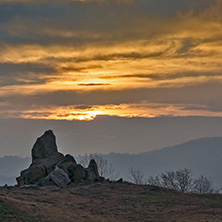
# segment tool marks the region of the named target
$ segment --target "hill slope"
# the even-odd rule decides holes
[[[122,221],[120,222],[129,221],[176,222],[193,222],[212,221],[217,222],[222,221],[222,195],[207,195],[185,194],[176,192],[171,190],[159,189],[155,187],[134,185],[126,183],[106,183],[104,184],[98,184],[74,187],[69,187],[66,189],[62,189],[55,187],[27,188],[0,188],[0,221],[37,221],[41,222],[46,221],[58,222],[62,221],[79,222],[89,221],[93,222],[104,221],[111,222]]]
[[[111,164],[112,163],[115,168],[120,170],[121,175],[124,176],[126,173],[129,166],[142,169],[146,176],[151,175],[156,175],[160,173],[165,171],[178,169],[185,168],[191,169],[195,175],[195,176],[199,176],[201,174],[212,177],[212,178],[218,186],[222,186],[222,175],[221,171],[222,167],[222,137],[218,137],[214,138],[203,138],[191,141],[181,144],[170,147],[167,147],[160,150],[143,153],[134,155],[126,154],[122,154],[112,153],[105,156]]]

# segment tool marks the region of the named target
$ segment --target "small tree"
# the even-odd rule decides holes
[[[172,189],[178,190],[178,187],[176,181],[176,173],[173,171],[167,171],[166,173],[162,173],[161,176],[161,182],[162,186],[167,188]]]
[[[216,192],[213,187],[213,183],[211,178],[208,178],[204,176],[200,176],[199,178],[194,180],[193,191],[193,192],[201,194],[212,193]]]
[[[161,187],[162,185],[161,180],[159,175],[155,176],[151,176],[147,179],[147,183],[152,186],[157,186]]]
[[[176,190],[182,192],[192,192],[201,194],[212,193],[218,193],[222,190],[220,189],[215,189],[213,186],[213,182],[211,178],[208,178],[204,176],[200,176],[199,178],[195,179],[193,179],[193,175],[191,171],[187,169],[179,169],[181,170],[173,171],[169,171],[161,174],[161,176],[158,175],[154,177],[150,176],[148,179],[148,184],[167,188]]]
[[[183,192],[187,192],[191,191],[193,183],[193,175],[191,171],[187,169],[181,169],[177,171],[176,172],[175,178],[177,185],[177,187],[178,191]]]
[[[187,169],[179,169],[181,170],[174,171],[170,171],[161,174],[161,182],[162,186],[167,188],[174,189],[181,192],[188,192],[191,190],[192,186],[193,179],[192,178],[193,176],[191,171]]]
[[[80,162],[84,167],[87,167],[89,163],[90,160],[93,159],[96,161],[98,168],[99,175],[106,178],[106,179],[115,180],[119,177],[119,174],[108,161],[102,154],[95,153],[91,153],[89,154],[85,154],[85,155],[81,157]]]
[[[132,167],[132,166],[128,168],[128,177],[130,181],[136,184],[145,184],[144,173],[141,169],[137,168],[137,169]]]

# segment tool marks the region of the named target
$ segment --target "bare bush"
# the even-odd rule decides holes
[[[149,177],[148,180],[148,184],[153,185],[164,187],[169,189],[173,189],[182,192],[187,192],[191,191],[193,183],[193,179],[192,178],[193,176],[191,171],[187,169],[179,169],[181,170],[173,171],[168,171],[164,173],[161,174],[161,176]]]
[[[137,168],[138,169],[131,167],[129,168],[128,169],[128,177],[130,181],[136,184],[141,184],[139,185],[145,184],[144,172],[141,169]]]
[[[200,176],[200,177],[194,180],[193,187],[193,192],[201,194],[212,193],[216,192],[215,191],[215,189],[213,187],[213,182],[211,178],[208,178],[204,176]]]
[[[193,175],[191,171],[187,169],[179,169],[181,170],[173,171],[168,171],[159,175],[155,176],[150,176],[147,181],[149,185],[153,185],[167,188],[176,190],[180,192],[186,192],[184,193],[190,192],[202,194],[211,193],[218,193],[221,191],[214,188],[212,179],[208,178],[204,176],[200,176],[199,178],[195,179],[193,179]]]
[[[193,181],[193,175],[191,171],[187,169],[181,169],[177,171],[176,172],[175,178],[177,186],[177,190],[181,192],[188,192],[192,189]]]
[[[147,184],[154,186],[158,186],[161,187],[162,185],[161,180],[159,175],[155,176],[150,176],[147,180]]]
[[[175,189],[175,190],[179,189],[177,187],[176,178],[175,180],[176,174],[174,171],[167,171],[169,172],[162,173],[161,175],[161,179],[162,181],[161,182],[162,186],[170,189]]]

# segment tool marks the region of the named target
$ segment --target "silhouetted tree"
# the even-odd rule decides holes
[[[162,182],[161,181],[162,186],[167,188],[172,189],[178,190],[178,187],[176,181],[176,173],[173,171],[168,171],[166,172],[161,174],[161,178]]]
[[[133,168],[132,166],[128,168],[128,179],[132,182],[136,184],[141,184],[139,185],[145,184],[144,172],[139,168],[135,169],[137,168]]]
[[[148,181],[148,185],[153,185],[167,188],[176,190],[182,192],[192,192],[201,194],[212,193],[219,193],[220,189],[218,190],[213,187],[213,180],[204,176],[200,176],[199,178],[195,179],[193,179],[193,175],[191,171],[187,169],[179,169],[181,170],[173,171],[168,171],[159,175],[155,176],[150,176],[147,181]]]
[[[162,182],[159,175],[155,176],[150,176],[147,180],[147,184],[154,186],[158,186],[161,187],[162,185],[162,183],[160,182]]]
[[[181,192],[188,192],[192,189],[193,181],[193,175],[191,171],[187,169],[181,169],[177,171],[176,172],[175,178],[177,186],[177,190]]]
[[[194,180],[193,186],[193,190],[192,190],[193,192],[201,194],[212,193],[216,192],[216,191],[213,187],[213,182],[211,178],[208,178],[204,176],[200,176],[200,177]]]
[[[154,177],[149,177],[148,180],[148,184],[151,185],[159,186],[167,188],[176,190],[182,192],[187,192],[191,191],[193,183],[193,179],[192,178],[193,176],[191,171],[187,169],[179,169],[181,170],[173,171],[168,171],[164,173],[163,172],[160,176],[158,175]]]

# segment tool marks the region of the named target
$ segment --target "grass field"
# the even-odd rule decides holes
[[[156,187],[135,185],[126,183],[104,183],[84,186],[70,187],[66,189],[62,189],[55,187],[46,187],[8,188],[4,187],[0,188],[0,221],[52,221],[59,222],[84,221],[88,222],[105,221],[115,222],[124,221],[164,222],[222,222],[222,195],[218,194],[205,195],[189,194],[185,194],[174,191]]]

